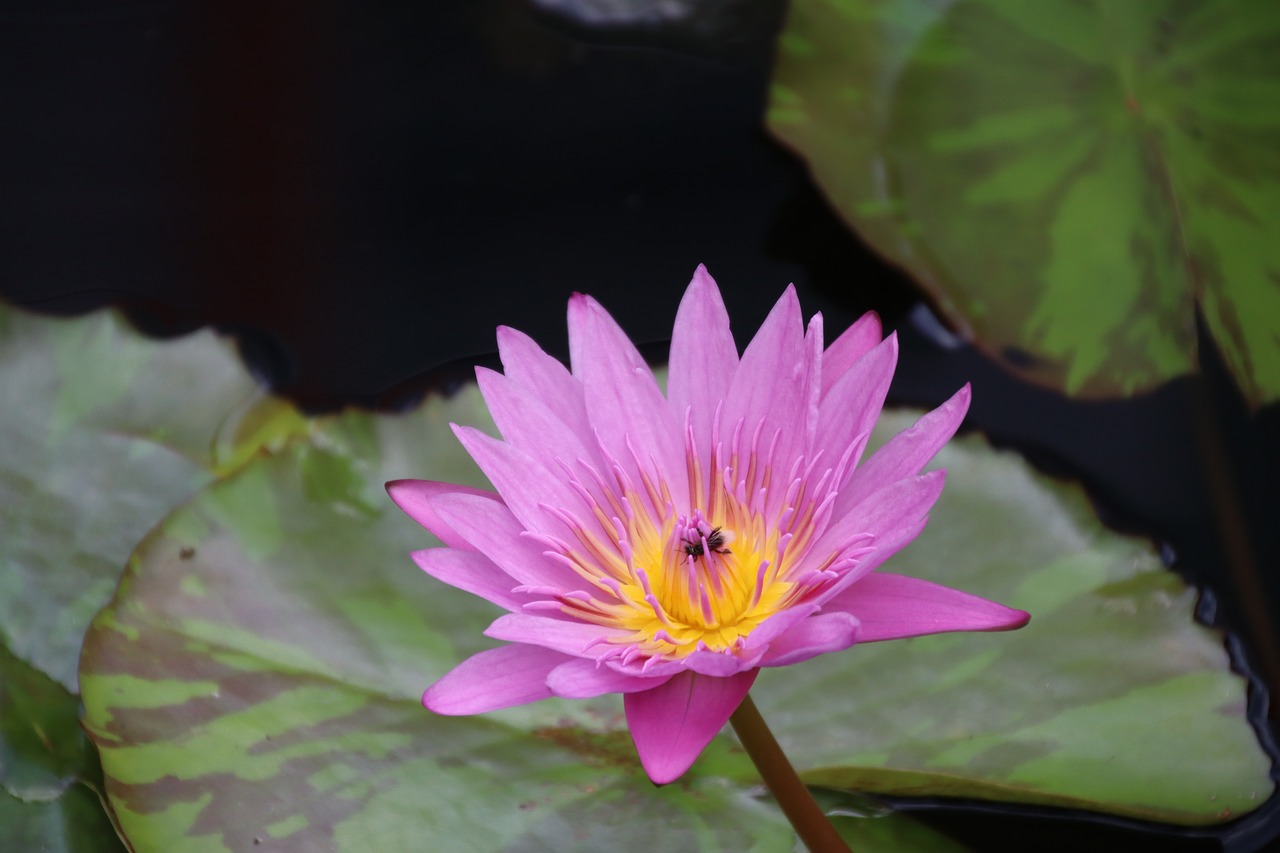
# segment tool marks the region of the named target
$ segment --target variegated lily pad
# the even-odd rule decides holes
[[[127,836],[141,849],[394,849],[424,845],[463,850],[556,849],[792,849],[793,835],[772,805],[756,796],[754,770],[726,732],[679,783],[656,790],[639,769],[615,696],[584,702],[547,701],[478,718],[434,717],[418,705],[423,687],[488,642],[480,633],[497,612],[482,600],[440,585],[417,571],[406,555],[432,541],[383,497],[381,482],[404,475],[478,484],[479,476],[446,427],[451,420],[489,428],[474,387],[400,417],[349,413],[314,423],[309,436],[209,487],[166,520],[137,549],[116,597],[91,628],[81,671],[88,730],[100,749],[111,801]],[[1146,544],[1105,532],[1076,490],[1035,475],[1018,459],[969,437],[945,452],[953,483],[928,530],[896,566],[1033,611],[1032,627],[1009,635],[958,635],[865,647],[763,676],[753,694],[808,779],[826,785],[892,793],[935,794],[1068,805],[1189,824],[1212,823],[1257,807],[1270,794],[1269,763],[1244,716],[1245,684],[1229,668],[1219,635],[1193,623],[1192,592],[1162,568]],[[883,826],[878,820],[850,820],[842,829],[863,843]]]
[[[901,794],[922,793],[1077,807],[1172,823],[1209,824],[1233,818],[1260,806],[1271,794],[1270,763],[1245,720],[1245,683],[1230,667],[1220,634],[1194,622],[1196,592],[1163,567],[1148,542],[1111,533],[1100,525],[1080,488],[1039,476],[1015,453],[994,451],[973,435],[944,447],[934,462],[948,471],[947,487],[920,539],[896,557],[887,570],[973,590],[1033,613],[1031,623],[1007,641],[983,642],[969,635],[939,635],[867,646],[763,675],[754,692],[794,760],[809,769],[805,779],[822,785]],[[824,697],[803,703],[788,701],[795,695]]]
[[[318,423],[310,437],[217,483],[166,520],[138,549],[116,599],[88,635],[82,672],[87,727],[103,754],[113,807],[128,838],[139,849],[395,850],[425,846],[461,850],[566,849],[694,849],[791,850],[795,836],[779,812],[743,783],[751,766],[725,742],[707,758],[705,774],[666,788],[654,788],[638,767],[616,701],[546,705],[544,722],[434,717],[418,701],[427,681],[487,642],[479,633],[494,614],[483,600],[440,588],[408,562],[407,551],[427,542],[426,535],[389,503],[381,487],[389,472],[407,469],[478,483],[478,473],[451,440],[447,420],[484,421],[474,388],[452,401],[435,400],[411,417],[378,417],[353,413]],[[842,822],[847,835],[868,850],[953,850],[951,843],[902,816]]]
[[[1054,0],[794,0],[781,38],[768,120],[771,131],[805,156],[816,179],[845,219],[878,250],[917,279],[954,325],[1034,378],[1082,395],[1127,394],[1145,390],[1196,367],[1197,311],[1247,397],[1257,406],[1280,395],[1280,138],[1280,5],[1274,3],[1188,0],[1088,4]]]
[[[0,416],[0,692],[0,849],[38,849],[21,841],[58,825],[39,850],[116,850],[118,845],[95,795],[75,782],[92,783],[97,757],[88,749],[79,725],[76,670],[82,639],[92,617],[109,599],[131,551],[148,529],[189,495],[244,463],[257,448],[304,424],[286,405],[266,397],[245,371],[231,345],[207,332],[161,346],[135,333],[114,314],[105,312],[74,320],[46,319],[0,305],[0,383],[5,400]],[[95,823],[83,824],[77,816],[96,813]]]

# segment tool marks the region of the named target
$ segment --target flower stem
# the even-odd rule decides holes
[[[802,841],[811,853],[850,853],[850,849],[821,810],[806,787],[801,781],[748,694],[729,720],[747,753],[757,768],[764,781]]]

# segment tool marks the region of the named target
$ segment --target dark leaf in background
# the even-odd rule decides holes
[[[768,121],[773,132],[803,155],[829,198],[865,239],[918,280],[953,324],[1026,375],[1076,394],[1095,396],[1143,392],[1197,367],[1196,312],[1201,314],[1238,384],[1255,407],[1280,397],[1280,245],[1274,238],[1280,216],[1280,5],[1263,2],[1156,2],[1087,5],[1060,0],[1029,4],[1013,0],[796,0],[781,38]]]

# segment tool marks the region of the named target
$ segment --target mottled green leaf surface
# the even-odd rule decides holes
[[[485,424],[474,388],[400,417],[349,414],[315,423],[309,437],[216,483],[166,520],[137,550],[116,598],[93,624],[81,672],[88,729],[101,750],[109,795],[127,835],[140,850],[315,849],[400,849],[427,844],[465,850],[582,849],[792,849],[793,836],[772,805],[754,795],[754,771],[726,733],[683,781],[657,790],[640,773],[615,696],[586,702],[547,701],[478,718],[437,718],[419,707],[421,689],[461,659],[491,643],[479,635],[497,610],[420,574],[406,554],[433,541],[383,496],[381,482],[402,475],[476,483],[479,476],[448,431],[447,420]],[[1219,636],[1192,623],[1190,592],[1160,567],[1145,545],[1103,532],[1075,490],[1046,482],[1015,458],[969,438],[946,456],[956,475],[935,523],[902,566],[1034,611],[1032,628],[1013,634],[956,636],[862,648],[763,676],[754,695],[810,780],[880,792],[949,794],[1071,805],[1190,823],[1205,823],[1258,806],[1270,790],[1267,761],[1243,717],[1244,681],[1229,673]],[[905,849],[903,839],[873,841],[890,822],[847,820],[844,828],[867,849]],[[1076,772],[1105,764],[1106,774]]]
[[[94,613],[107,602],[129,555],[145,532],[194,491],[243,463],[257,447],[302,422],[285,407],[267,399],[244,370],[232,347],[207,332],[160,346],[132,331],[116,315],[105,312],[73,320],[46,319],[0,305],[0,383],[5,403],[0,410],[0,676],[0,788],[9,794],[0,823],[0,849],[119,849],[96,797],[81,785],[95,773],[96,759],[79,729],[76,669],[82,638]],[[77,830],[76,820],[98,808],[95,820]],[[86,847],[105,824],[111,838]],[[47,830],[44,847],[26,841]]]
[[[1130,393],[1150,388],[1196,366],[1196,309],[1247,396],[1256,406],[1280,395],[1280,126],[1280,4],[1258,0],[1161,0],[1089,3],[1043,0],[794,0],[780,43],[768,121],[773,132],[801,153],[837,210],[875,247],[918,279],[954,324],[1037,379],[1086,395]]]
[[[19,658],[73,691],[81,638],[95,612],[106,603],[128,556],[146,531],[180,502],[220,473],[234,469],[265,441],[300,423],[287,409],[267,400],[243,367],[232,346],[208,332],[160,345],[134,332],[114,313],[103,312],[70,321],[43,318],[0,305],[0,385],[7,401],[0,414],[0,584],[0,641]]]
[[[276,450],[310,425],[285,403],[264,397],[228,345],[205,333],[162,345],[136,334],[111,313],[70,320],[50,320],[0,306],[0,382],[7,405],[0,410],[0,585],[0,850],[81,853],[118,853],[123,847],[99,798],[101,770],[79,724],[75,668],[82,634],[95,610],[105,602],[138,540],[190,494],[240,468],[260,447]],[[345,815],[340,835],[349,849],[414,849],[425,832],[414,791],[405,786],[395,798],[364,802],[394,777],[387,765],[403,754],[401,724],[384,725],[397,714],[412,733],[428,718],[415,701],[398,701],[366,718],[351,716],[352,765],[325,764],[306,781],[324,794],[341,792],[308,815],[332,822]],[[367,519],[382,516],[385,499],[378,482],[367,480],[366,460],[387,449],[410,453],[404,467],[428,466],[443,476],[474,477],[470,464],[455,454],[435,455],[409,435],[384,442],[364,419],[345,422],[343,452],[332,452],[330,436],[319,436],[290,455],[305,500],[321,505],[320,524],[337,516]],[[628,762],[626,774],[585,775],[580,787],[564,786],[553,767],[547,771],[559,787],[554,811],[538,807],[539,787],[514,781],[508,787],[519,825],[494,831],[500,837],[514,831],[531,846],[558,844],[568,831],[582,848],[610,849],[609,835],[628,827],[628,819],[609,805],[629,794],[635,774]],[[711,824],[736,822],[724,842],[747,849],[779,849],[791,835],[775,811],[738,787],[710,780],[692,806],[668,792],[654,812],[677,823],[636,831],[639,841],[685,850],[696,839],[704,849],[717,849],[723,834]],[[236,530],[237,548],[263,559],[280,549],[285,525],[271,501],[262,501],[265,470],[257,466],[206,497],[212,522]],[[948,842],[900,815],[872,820],[843,819],[848,834],[869,849],[954,849]],[[283,709],[277,727],[297,741],[315,720],[330,721],[330,706],[355,707],[371,698],[357,686],[355,703],[322,689],[317,708]],[[403,638],[405,609],[366,647],[349,649],[349,671],[383,646],[416,656],[417,634]],[[304,850],[313,834],[289,817],[260,823],[259,844],[289,844]],[[374,633],[395,600],[376,593],[340,603]],[[584,728],[579,738],[570,729],[548,738],[562,763],[577,760],[592,729]],[[199,849],[200,840],[153,843],[144,832],[130,839],[136,851]],[[442,802],[483,797],[487,779],[466,788],[451,783]],[[253,815],[249,802],[280,812],[279,801],[254,788],[235,809]],[[501,744],[489,724],[479,724],[484,743]],[[405,575],[402,548],[395,548],[395,575]],[[195,577],[182,586],[183,593],[199,592],[202,581]],[[443,421],[429,418],[414,429],[442,429]],[[541,757],[525,750],[519,760],[534,767]],[[422,767],[409,766],[406,779],[418,783]],[[216,736],[190,745],[197,753],[216,740]],[[256,651],[259,638],[240,638]],[[426,731],[437,742],[450,733]],[[278,680],[279,670],[258,683]]]
[[[748,764],[725,740],[709,753],[702,772],[667,788],[655,788],[640,771],[616,701],[546,703],[533,715],[514,712],[483,718],[437,718],[420,707],[421,690],[458,660],[489,643],[479,633],[496,614],[490,604],[436,584],[413,567],[406,553],[432,540],[387,500],[381,483],[398,472],[477,482],[478,473],[453,440],[446,422],[482,420],[474,389],[449,403],[436,399],[412,416],[379,418],[355,413],[318,423],[310,437],[219,482],[167,519],[138,549],[116,598],[89,633],[81,676],[89,731],[100,748],[114,808],[131,843],[139,850],[537,850],[792,850],[794,836],[777,809],[754,792]],[[865,849],[953,850],[951,844],[902,816],[842,821],[844,831]]]
[[[1163,567],[1146,542],[1109,533],[1097,520],[1079,489],[1036,475],[1016,454],[992,452],[978,437],[969,437],[943,448],[936,463],[948,470],[948,484],[924,534],[891,562],[887,569],[972,591],[1032,612],[1030,625],[1009,635],[943,635],[865,646],[762,675],[753,694],[809,782],[868,791],[939,794],[1080,807],[1173,823],[1213,823],[1261,806],[1271,793],[1270,762],[1245,720],[1245,683],[1230,670],[1220,635],[1193,622],[1195,593]],[[793,696],[822,697],[796,703]]]

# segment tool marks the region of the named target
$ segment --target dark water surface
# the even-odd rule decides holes
[[[785,283],[795,281],[806,313],[821,310],[834,331],[873,308],[902,336],[902,356],[891,399],[933,406],[967,380],[976,388],[969,424],[1022,451],[1045,470],[1086,483],[1107,523],[1157,541],[1173,568],[1208,591],[1201,608],[1206,620],[1228,630],[1239,667],[1262,674],[1267,653],[1245,612],[1259,601],[1273,628],[1280,591],[1280,406],[1250,414],[1210,349],[1203,377],[1179,379],[1137,400],[1082,403],[1020,382],[969,347],[942,346],[912,286],[845,231],[794,157],[767,138],[761,124],[778,2],[709,2],[719,13],[687,26],[602,30],[567,25],[516,0],[433,2],[80,2],[0,5],[0,299],[60,315],[122,304],[143,330],[165,336],[211,325],[236,333],[246,358],[276,389],[316,411],[352,404],[395,408],[427,389],[469,379],[473,362],[493,359],[495,325],[514,325],[564,356],[564,303],[573,290],[598,296],[633,336],[661,357],[677,301],[696,264],[705,263],[721,284],[738,331],[756,328]],[[1077,814],[957,803],[894,801],[976,849],[1255,850],[1280,836],[1280,810],[1274,797],[1264,809],[1230,826],[1204,832],[1133,824]],[[1242,594],[1217,523],[1222,482],[1239,501],[1228,513],[1253,559],[1259,592]],[[1270,737],[1260,674],[1250,699],[1255,723]]]

